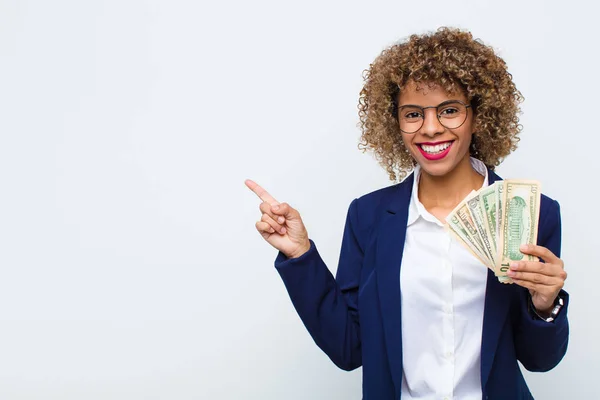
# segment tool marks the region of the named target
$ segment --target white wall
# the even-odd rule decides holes
[[[259,201],[243,184],[250,177],[299,210],[324,259],[335,272],[346,210],[352,198],[392,183],[371,156],[358,151],[357,102],[362,72],[383,48],[401,38],[445,25],[467,28],[500,51],[525,98],[521,147],[498,169],[502,176],[541,179],[547,194],[561,202],[563,222],[563,256],[569,277],[565,288],[572,294],[570,348],[563,362],[550,373],[526,375],[534,396],[541,399],[588,398],[597,392],[593,368],[600,353],[597,339],[600,271],[597,260],[599,218],[595,199],[598,151],[597,4],[581,1],[446,2],[354,1],[237,1],[206,4],[190,0],[152,1],[1,0],[0,11],[0,399],[360,399],[362,371],[339,371],[313,343],[293,308],[272,263],[276,253],[255,231]]]

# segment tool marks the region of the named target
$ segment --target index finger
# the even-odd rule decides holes
[[[561,260],[557,256],[545,247],[537,245],[528,244],[522,245],[520,250],[524,253],[535,256],[540,257],[546,262],[558,262]]]
[[[279,203],[276,199],[271,196],[267,191],[255,182],[249,179],[248,178],[245,182],[246,186],[250,189],[262,200],[272,205],[278,205]]]

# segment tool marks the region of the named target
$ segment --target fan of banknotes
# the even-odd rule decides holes
[[[526,180],[504,180],[470,193],[446,218],[449,230],[467,249],[485,265],[491,269],[502,283],[513,283],[507,273],[511,261],[525,260],[530,261],[537,260],[537,257],[522,254],[518,248],[523,244],[535,244],[537,240],[539,211],[541,194],[539,182]]]

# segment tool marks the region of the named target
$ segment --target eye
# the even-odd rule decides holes
[[[451,102],[445,104],[438,108],[438,113],[439,111],[438,117],[446,119],[452,119],[462,117],[466,114],[466,107],[464,104],[457,102]]]
[[[460,110],[458,108],[454,107],[446,107],[440,111],[440,115],[449,116],[460,112]]]
[[[416,110],[405,110],[402,117],[408,120],[413,120],[422,118],[423,116],[421,112]]]

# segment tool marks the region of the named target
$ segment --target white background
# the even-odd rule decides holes
[[[591,399],[596,388],[599,320],[598,215],[596,177],[598,173],[598,104],[597,7],[594,2],[570,1],[467,2],[463,1],[237,1],[210,3],[177,0],[52,1],[0,0],[0,399],[360,399],[361,371],[345,372],[337,369],[312,341],[295,312],[273,264],[276,253],[255,230],[259,201],[244,185],[245,178],[255,179],[276,197],[298,208],[326,263],[335,272],[347,208],[353,198],[392,183],[372,156],[358,151],[357,105],[363,71],[385,47],[413,33],[421,33],[446,25],[469,29],[505,59],[524,98],[522,142],[498,171],[503,177],[540,179],[547,194],[561,202],[563,223],[563,257],[569,276],[566,286],[571,295],[569,351],[561,364],[549,373],[525,375],[533,393],[538,399]]]

